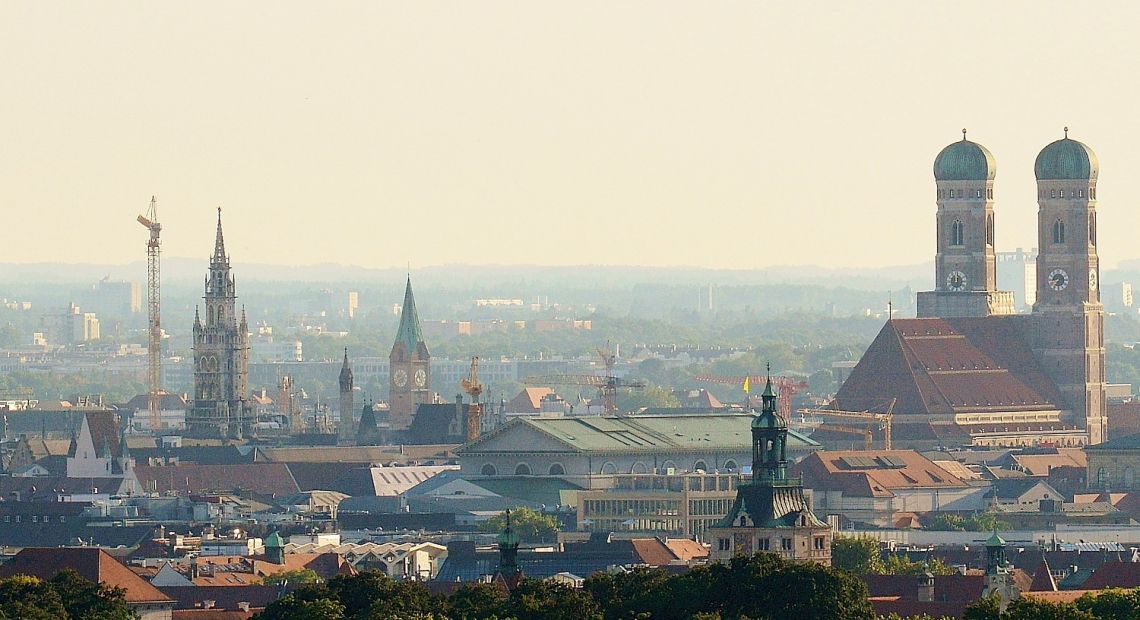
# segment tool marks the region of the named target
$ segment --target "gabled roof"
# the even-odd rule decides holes
[[[65,568],[74,569],[87,580],[124,589],[127,603],[160,603],[171,602],[170,598],[101,549],[92,547],[66,548],[25,548],[0,567],[0,577],[9,577],[19,574],[31,575],[45,580],[50,579]]]
[[[1081,586],[1083,589],[1096,590],[1107,588],[1123,588],[1130,589],[1140,587],[1140,564],[1129,562],[1114,561],[1106,563],[1098,568]]]
[[[1085,450],[1101,451],[1102,450],[1136,450],[1140,449],[1140,433],[1128,436],[1111,439],[1108,441],[1098,444],[1086,446]]]
[[[543,397],[554,393],[553,389],[546,387],[527,387],[505,404],[505,411],[511,413],[539,413],[541,410],[541,401]]]
[[[474,441],[457,450],[457,454],[478,454],[482,446],[496,437],[526,428],[532,429],[564,446],[566,451],[581,452],[628,452],[669,450],[682,451],[706,451],[751,450],[751,424],[755,416],[748,414],[706,414],[702,415],[647,415],[628,417],[589,416],[552,418],[517,418],[507,425]],[[809,438],[794,431],[788,431],[788,448],[801,449],[820,445]],[[519,451],[534,451],[534,446],[517,446]]]
[[[285,463],[248,463],[232,465],[208,465],[184,464],[169,466],[136,465],[134,470],[143,491],[163,494],[168,491],[197,493],[210,492],[228,492],[238,489],[259,494],[285,496],[297,493],[301,490]]]
[[[824,451],[813,453],[800,462],[793,466],[793,475],[803,475],[805,485],[813,489],[842,490],[846,495],[869,497],[890,497],[894,491],[916,488],[961,488],[969,485],[914,450],[879,450],[875,451]]]
[[[1061,394],[1036,361],[1027,338],[1025,316],[995,316],[982,318],[937,318],[895,319],[887,322],[838,392],[835,400],[841,409],[883,411],[894,398],[894,414],[938,414],[1001,411],[1046,411],[1064,408]]]

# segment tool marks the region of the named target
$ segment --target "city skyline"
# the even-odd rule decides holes
[[[1140,95],[1140,85],[1120,78],[1138,69],[1128,26],[1140,13],[1126,2],[1100,6],[1094,20],[1082,7],[1058,4],[974,2],[945,7],[874,4],[849,7],[727,4],[714,11],[678,3],[585,4],[566,12],[550,5],[481,3],[477,6],[354,4],[337,11],[268,5],[179,7],[120,4],[81,7],[13,2],[0,7],[0,50],[15,61],[7,72],[12,97],[0,102],[0,112],[13,122],[0,158],[0,202],[11,216],[5,262],[129,263],[142,258],[145,239],[133,219],[156,193],[166,256],[207,258],[215,206],[224,208],[235,263],[294,264],[339,263],[374,268],[450,264],[603,264],[751,269],[780,265],[865,267],[927,263],[934,255],[934,156],[965,128],[996,156],[997,250],[1036,247],[1033,157],[1067,127],[1100,155],[1104,266],[1140,257],[1130,249],[1129,232],[1140,220],[1124,207],[1140,198],[1123,171],[1140,164],[1140,126],[1126,112]]]

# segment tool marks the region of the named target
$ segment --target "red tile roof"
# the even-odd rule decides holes
[[[917,488],[961,488],[969,485],[914,450],[876,450],[872,451],[823,451],[813,453],[793,467],[793,474],[803,476],[805,486],[821,490],[842,490],[845,495],[864,497],[888,497],[893,495],[893,490]]]
[[[31,575],[45,580],[50,579],[65,568],[73,569],[90,581],[124,589],[128,603],[173,602],[170,598],[101,549],[92,547],[77,548],[25,548],[0,567],[0,579],[19,574]]]
[[[551,388],[543,387],[528,387],[523,390],[506,404],[506,411],[513,413],[537,413],[541,411],[541,400],[544,396],[555,393]]]
[[[1140,564],[1128,562],[1115,561],[1108,562],[1096,569],[1092,576],[1081,586],[1085,589],[1095,590],[1107,588],[1123,588],[1130,589],[1140,587]]]
[[[678,559],[667,546],[660,540],[656,538],[642,538],[640,539],[633,539],[630,541],[637,556],[640,558],[641,562],[650,566],[664,566],[669,564]]]
[[[970,412],[1055,410],[1063,407],[1060,392],[1037,363],[1026,336],[1027,317],[1003,316],[999,317],[943,319],[939,318],[899,319],[887,322],[837,394],[836,400],[841,409],[883,411],[893,398],[895,415],[963,413]]]

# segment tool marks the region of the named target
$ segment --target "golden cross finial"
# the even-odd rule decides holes
[[[966,135],[967,133],[967,129],[965,128],[962,129],[963,141],[966,141],[967,139]]]

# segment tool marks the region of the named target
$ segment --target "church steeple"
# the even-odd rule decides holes
[[[787,479],[787,469],[786,448],[788,432],[787,422],[780,416],[777,410],[778,397],[772,384],[769,367],[769,372],[765,388],[762,394],[762,413],[752,421],[753,458],[752,476],[753,482],[770,481],[783,481]]]
[[[417,350],[419,345],[423,343],[425,355],[426,350],[420,321],[416,307],[409,275],[407,281],[395,346],[403,343],[406,353],[410,355]]]
[[[228,260],[225,251],[221,215],[221,207],[217,208],[217,221],[216,238],[214,252],[211,260],[211,264],[220,266],[224,264],[228,269]]]
[[[517,555],[521,540],[518,534],[513,530],[511,522],[511,511],[506,510],[506,524],[504,530],[498,535],[497,540],[499,549],[500,561],[497,576],[502,578],[510,590],[516,587],[521,579],[522,574],[517,561]]]

